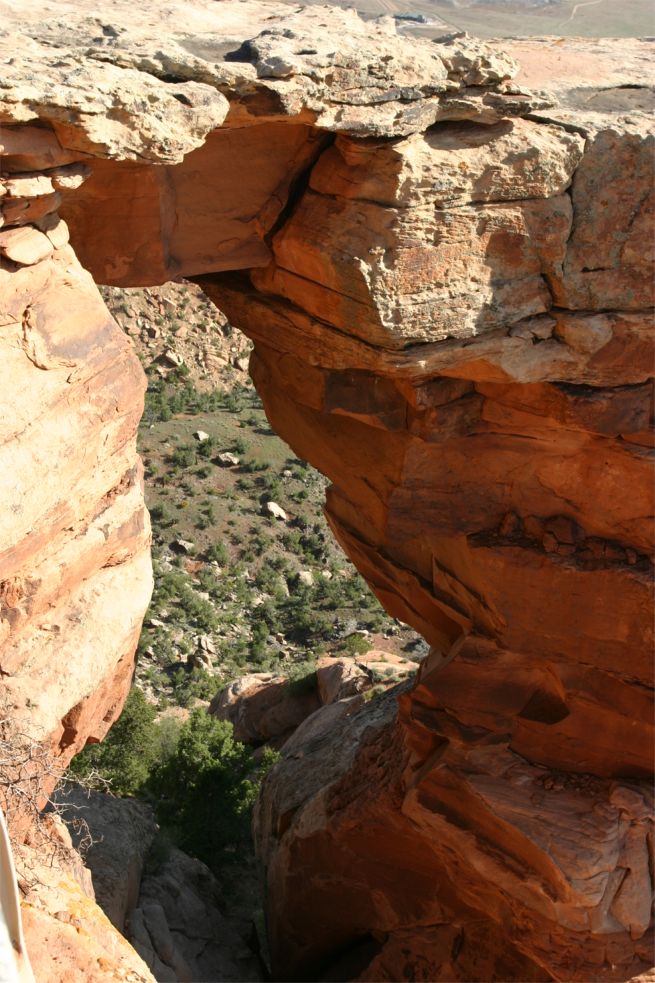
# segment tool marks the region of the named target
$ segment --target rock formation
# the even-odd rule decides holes
[[[19,848],[19,870],[25,872],[31,883],[22,904],[23,923],[31,965],[36,983],[59,981],[70,983],[105,983],[108,979],[136,983],[154,983],[154,978],[136,951],[116,929],[96,902],[90,873],[73,848],[68,830],[58,816],[49,813],[36,836],[32,830],[28,844]],[[11,979],[7,966],[3,965],[3,975]],[[21,975],[19,979],[31,982],[30,977]],[[25,892],[25,882],[20,879],[21,888]]]
[[[306,686],[301,692],[294,692],[294,687],[287,678],[268,673],[255,673],[242,676],[219,691],[210,703],[209,712],[219,720],[231,722],[235,739],[248,744],[260,745],[273,740],[282,743],[298,726],[304,719],[316,711],[320,705],[315,685]]]
[[[124,935],[127,923],[136,907],[146,859],[157,832],[157,826],[151,808],[143,802],[131,799],[124,799],[74,786],[64,785],[55,796],[62,821],[69,824],[75,846],[82,848],[85,864],[91,874],[95,899],[114,926]],[[79,827],[75,829],[75,823],[81,820]]]
[[[11,72],[0,91],[3,155],[0,246],[4,381],[2,613],[4,691],[13,714],[64,757],[103,734],[120,708],[150,587],[147,528],[134,443],[144,381],[129,345],[106,313],[91,280],[111,285],[156,284],[178,276],[194,277],[227,316],[256,342],[250,368],[274,428],[332,481],[326,510],[336,537],[390,612],[421,632],[432,647],[414,686],[379,699],[320,731],[298,751],[298,735],[270,778],[259,809],[259,845],[266,870],[273,961],[279,979],[306,979],[343,958],[347,979],[627,980],[650,960],[651,609],[652,476],[649,425],[653,355],[647,310],[652,306],[652,140],[643,81],[650,42],[510,42],[491,49],[463,37],[420,42],[397,38],[390,22],[363,22],[351,11],[225,2],[140,6],[114,0],[96,17],[88,0],[17,10],[9,0],[0,47]]]
[[[374,690],[379,691],[400,681],[418,668],[416,663],[406,658],[374,650],[358,658],[340,657],[322,657],[317,661],[315,669],[294,680],[271,673],[251,673],[238,678],[219,691],[209,705],[208,712],[218,719],[232,724],[235,740],[254,746],[269,744],[276,748],[283,746],[287,740],[307,718],[313,716],[320,708]]]
[[[62,816],[68,824],[83,820],[79,834],[72,833],[77,845],[90,837],[91,843],[84,855],[87,879],[89,874],[96,902],[120,933],[127,937],[159,983],[239,981],[261,980],[259,962],[233,925],[221,912],[223,901],[216,878],[203,863],[175,848],[161,837],[153,847],[157,828],[151,808],[137,800],[115,798],[105,794],[65,786],[58,798]]]

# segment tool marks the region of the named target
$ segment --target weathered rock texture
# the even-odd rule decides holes
[[[66,786],[58,797],[62,817],[71,830],[75,844],[81,846],[88,837],[92,842],[84,852],[85,880],[93,882],[91,894],[114,926],[129,940],[159,983],[187,983],[253,981],[261,979],[259,961],[221,911],[223,901],[218,882],[209,869],[198,860],[171,846],[162,836],[153,847],[157,828],[151,808],[144,803]]]
[[[31,224],[0,229],[0,313],[2,356],[0,395],[0,478],[4,506],[0,523],[0,623],[3,717],[9,717],[36,741],[46,740],[67,760],[89,740],[102,738],[120,710],[131,681],[132,658],[151,587],[148,517],[143,504],[141,466],[136,454],[135,435],[143,404],[144,376],[130,344],[106,310],[90,275],[81,268],[68,241],[65,223],[50,212],[38,219],[43,231]],[[22,201],[39,202],[41,198],[15,198],[11,189],[40,190],[36,180],[15,179],[10,168],[43,167],[41,143],[55,140],[46,130],[4,128],[0,140],[5,150],[16,150],[20,140],[22,151],[3,160],[4,197],[0,198],[0,211],[12,221],[17,217],[8,207]],[[52,208],[59,197],[46,195]]]
[[[322,657],[317,661],[315,670],[296,680],[270,673],[257,673],[244,675],[219,691],[209,705],[208,712],[218,719],[232,724],[236,740],[255,746],[270,744],[277,748],[281,747],[303,722],[319,711],[321,707],[367,692],[376,686],[380,689],[394,684],[418,668],[417,664],[405,658],[372,649],[368,654],[357,659],[345,657],[336,658]]]
[[[83,848],[87,839],[91,841],[83,851],[85,865],[91,873],[95,897],[104,912],[116,928],[124,935],[127,922],[136,906],[146,859],[156,834],[157,828],[152,809],[144,803],[133,799],[120,799],[103,793],[66,785],[56,795],[61,818],[68,824],[75,846]]]
[[[176,848],[170,848],[169,852],[154,869],[147,872],[141,884],[138,904],[129,921],[129,939],[152,971],[159,983],[174,983],[190,981],[194,983],[255,983],[262,979],[262,968],[258,959],[232,923],[222,912],[224,902],[217,879],[206,865]]]
[[[24,898],[22,908],[23,922],[31,965],[36,983],[106,983],[107,979],[131,983],[155,983],[155,978],[137,953],[110,921],[96,901],[91,876],[77,852],[73,849],[69,832],[59,817],[49,813],[36,835],[32,834],[29,843],[20,846],[18,853],[19,867],[19,881]]]
[[[13,76],[0,94],[5,159],[0,240],[6,413],[6,545],[3,573],[4,683],[19,712],[30,694],[29,720],[69,753],[110,724],[130,675],[131,653],[149,588],[147,544],[133,440],[143,381],[134,360],[67,245],[66,218],[78,256],[99,282],[156,284],[176,275],[192,276],[256,345],[250,368],[273,424],[294,448],[332,478],[326,509],[336,536],[389,610],[421,631],[433,648],[413,689],[347,716],[337,739],[313,729],[309,749],[290,751],[268,782],[260,810],[260,847],[266,868],[273,960],[279,977],[306,979],[351,950],[350,974],[366,979],[629,979],[650,959],[651,604],[652,482],[649,424],[653,354],[648,311],[652,305],[651,143],[643,80],[649,42],[512,42],[499,54],[466,39],[415,42],[397,38],[388,22],[363,24],[353,12],[208,2],[143,9],[115,0],[97,18],[81,3],[52,3],[53,18],[0,39]],[[528,95],[523,82],[549,87],[552,94]]]
[[[320,702],[315,685],[309,685],[299,691],[287,678],[269,673],[256,673],[243,676],[231,683],[217,694],[210,703],[209,712],[219,720],[227,721],[233,725],[235,740],[259,746],[272,740],[282,743],[298,726],[305,719],[319,708]]]

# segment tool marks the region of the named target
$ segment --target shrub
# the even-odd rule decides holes
[[[276,501],[283,495],[283,491],[281,483],[278,478],[272,477],[264,485],[265,490],[264,494],[266,499],[271,499]]]
[[[210,700],[216,693],[218,686],[216,679],[204,669],[198,667],[188,670],[180,666],[172,675],[172,682],[175,702],[177,706],[188,707],[197,699],[204,700]]]
[[[191,622],[206,631],[211,631],[216,629],[218,624],[217,620],[216,611],[211,603],[198,595],[189,585],[185,583],[184,588],[180,591],[177,601]]]
[[[203,441],[198,445],[198,454],[206,459],[210,458],[215,451],[215,444],[213,438],[209,437]]]
[[[264,563],[259,570],[256,576],[255,583],[259,590],[270,593],[274,592],[278,586],[280,581],[279,573],[268,564]],[[262,547],[262,553],[264,552]]]
[[[173,570],[167,571],[162,571],[156,564],[155,569],[155,584],[153,596],[153,601],[157,603],[171,599],[175,599],[180,592],[188,587],[188,579],[185,574]]]
[[[363,692],[364,701],[368,702],[385,693],[386,691],[385,687],[377,685]]]
[[[228,551],[224,543],[222,542],[215,542],[208,547],[205,554],[209,561],[215,561],[224,566],[228,564],[230,559]]]
[[[184,364],[177,366],[169,373],[169,380],[176,382],[182,382],[189,378],[190,372],[189,368]]]
[[[214,524],[217,518],[214,505],[210,502],[203,507],[203,511],[210,523]]]
[[[157,725],[158,731],[158,752],[157,759],[160,764],[167,762],[174,754],[176,750],[182,725],[180,721],[174,717],[168,716],[164,716]]]
[[[195,445],[183,445],[178,447],[170,454],[169,459],[172,465],[176,467],[187,468],[193,465],[196,461],[197,449]]]
[[[158,527],[163,529],[172,526],[175,522],[175,518],[164,504],[150,506],[150,515],[153,522]]]
[[[223,405],[223,395],[218,389],[208,393],[199,393],[188,379],[189,371],[185,365],[171,373],[166,381],[150,376],[143,419],[144,424],[168,421],[174,415],[182,413],[195,414],[202,412],[213,412]]]
[[[371,646],[366,637],[358,633],[354,633],[347,637],[343,643],[343,647],[350,655],[365,654],[370,650]]]

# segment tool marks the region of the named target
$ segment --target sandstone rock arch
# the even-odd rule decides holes
[[[418,629],[433,646],[415,686],[399,701],[343,726],[333,772],[307,771],[290,755],[262,799],[258,834],[268,870],[272,946],[279,978],[307,978],[364,938],[361,979],[628,979],[647,964],[650,916],[651,604],[652,480],[648,431],[653,355],[646,310],[653,304],[648,266],[651,136],[636,74],[649,49],[644,41],[602,49],[572,41],[553,54],[528,43],[508,43],[534,78],[554,56],[561,76],[554,98],[523,90],[512,58],[462,38],[415,43],[346,12],[226,3],[217,7],[197,0],[190,23],[162,39],[147,7],[129,24],[101,20],[59,4],[67,22],[45,21],[34,40],[11,33],[0,42],[13,59],[13,87],[3,90],[0,304],[4,358],[2,471],[5,486],[0,623],[3,680],[18,719],[28,717],[65,758],[105,732],[122,705],[150,583],[148,533],[135,440],[144,383],[138,363],[92,283],[144,285],[190,276],[256,344],[250,369],[275,429],[332,480],[326,508],[335,535],[389,610]]]

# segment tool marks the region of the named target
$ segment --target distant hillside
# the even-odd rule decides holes
[[[447,30],[461,30],[482,37],[525,36],[551,35],[593,37],[643,37],[655,35],[655,8],[651,0],[341,0],[340,6],[356,7],[364,16],[399,15],[398,28],[402,33],[420,37],[435,37]]]
[[[622,37],[651,35],[655,30],[654,8],[651,0],[544,0],[435,0],[428,4],[437,15],[472,33],[483,36],[557,34],[565,36],[577,36],[594,37],[613,36]]]

